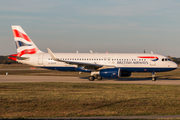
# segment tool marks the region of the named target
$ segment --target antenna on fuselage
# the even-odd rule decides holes
[[[77,50],[76,53],[79,53]]]
[[[93,53],[92,49],[91,51],[90,49],[90,53]]]
[[[153,54],[152,50],[151,53],[152,54]]]

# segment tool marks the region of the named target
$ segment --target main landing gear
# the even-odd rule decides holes
[[[155,72],[150,73],[152,74],[152,81],[156,81]]]
[[[95,76],[89,76],[88,80],[89,78],[89,81],[94,81],[95,78],[97,78],[97,80],[102,80],[103,78],[102,77],[98,75],[99,76],[93,77]]]
[[[95,78],[99,79],[97,80],[102,80],[102,78],[103,77],[99,76],[99,71],[95,71],[91,72],[91,77],[90,75],[88,79],[90,80],[88,81],[94,81]]]
[[[93,76],[89,76],[88,80],[89,78],[89,81],[94,81],[95,77]]]
[[[98,75],[97,78],[98,80],[102,80],[103,78],[102,77]]]

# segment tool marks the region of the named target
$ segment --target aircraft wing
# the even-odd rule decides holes
[[[116,67],[114,66],[105,66],[103,65],[90,63],[78,62],[71,61],[59,60],[48,47],[47,49],[53,60],[60,62],[64,62],[68,64],[77,65],[79,66],[77,67],[84,67],[86,69],[96,70],[100,68],[107,67]]]

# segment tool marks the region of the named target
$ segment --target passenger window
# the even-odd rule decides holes
[[[165,58],[165,61],[167,61],[167,58]]]

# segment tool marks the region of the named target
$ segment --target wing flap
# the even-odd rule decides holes
[[[96,70],[103,67],[104,65],[89,63],[79,62],[71,61],[59,60],[48,47],[47,49],[48,51],[53,60],[60,62],[64,62],[68,64],[77,65],[79,66],[77,67],[84,67],[86,69],[95,69]],[[114,66],[108,66],[111,67],[116,67]]]

